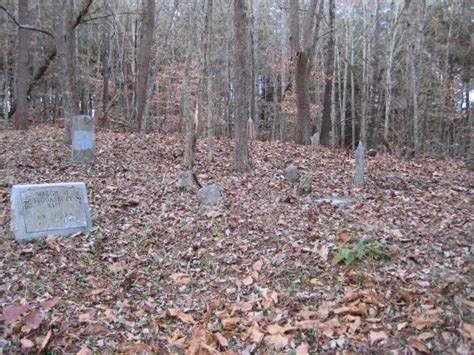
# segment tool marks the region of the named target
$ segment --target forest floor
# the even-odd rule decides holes
[[[443,162],[430,159],[402,162],[399,156],[380,155],[366,159],[367,176],[364,188],[353,187],[353,152],[296,146],[288,143],[251,142],[253,170],[242,177],[233,173],[233,143],[226,139],[216,139],[214,163],[205,162],[205,140],[199,141],[196,170],[202,184],[219,183],[223,195],[220,204],[208,207],[199,204],[195,193],[181,192],[175,184],[183,158],[175,158],[172,150],[185,145],[179,136],[145,135],[99,132],[97,138],[97,162],[90,165],[71,165],[69,148],[64,146],[62,130],[49,126],[35,126],[25,133],[6,129],[0,130],[0,301],[3,333],[0,337],[2,353],[36,352],[89,354],[118,352],[181,353],[329,353],[344,349],[353,352],[387,353],[391,350],[406,352],[468,353],[472,348],[474,335],[473,204],[474,174],[458,162]],[[93,232],[20,244],[9,233],[11,178],[16,183],[86,182],[94,228]],[[314,177],[310,196],[298,197],[283,176],[283,170],[290,162]],[[351,201],[341,206],[317,200],[326,197],[341,197]],[[343,258],[337,265],[335,255]]]

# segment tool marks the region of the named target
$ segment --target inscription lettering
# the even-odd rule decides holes
[[[22,192],[21,197],[22,205],[24,213],[25,226],[28,233],[70,228],[83,227],[87,227],[87,218],[82,199],[81,191],[73,187],[58,187],[37,188]]]

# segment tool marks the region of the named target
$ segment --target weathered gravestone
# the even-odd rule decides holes
[[[307,174],[303,176],[302,176],[297,187],[296,186],[296,191],[297,195],[302,196],[306,195],[311,193],[312,189],[312,183],[313,177],[311,174]]]
[[[56,184],[20,185],[14,185],[12,189],[11,200],[11,229],[17,240],[22,241],[37,239],[51,235],[68,235],[83,231],[89,231],[93,228],[89,210],[85,183],[58,183]]]
[[[72,162],[77,163],[90,163],[95,161],[95,119],[87,115],[73,116],[72,127]]]
[[[220,189],[219,185],[215,184],[211,184],[213,185],[206,186],[198,190],[198,192],[197,196],[199,201],[203,204],[213,204],[217,203],[220,199],[221,196]]]
[[[290,164],[290,165],[286,167],[284,173],[286,181],[287,181],[291,183],[297,182],[296,181],[298,177],[298,171],[297,167],[292,164]]]
[[[315,147],[318,147],[320,144],[320,132],[316,132],[312,137],[311,135],[311,145]]]
[[[364,182],[364,147],[362,143],[360,142],[356,150],[355,155],[355,172],[354,181],[355,185],[359,187],[363,186]]]

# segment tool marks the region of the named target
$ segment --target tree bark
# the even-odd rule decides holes
[[[248,67],[247,63],[248,43],[247,4],[246,6],[246,0],[234,0],[234,55],[235,59],[234,64],[235,72],[234,76],[235,98],[235,149],[234,154],[235,170],[241,174],[249,169],[249,155],[247,133],[248,103],[247,84],[248,86]]]
[[[331,31],[328,38],[328,45],[326,75],[323,105],[323,109],[320,140],[320,144],[327,147],[330,146],[331,111],[331,102],[333,86],[334,66],[335,38],[334,30],[335,18],[335,0],[329,0],[329,30]]]
[[[27,130],[28,126],[28,102],[27,98],[28,84],[28,57],[30,37],[29,30],[20,27],[18,30],[17,52],[18,56],[17,63],[15,70],[15,98],[17,105],[17,110],[14,117],[14,125],[15,129]],[[28,20],[28,0],[19,0],[19,23],[22,25],[26,25]]]
[[[206,9],[206,31],[207,53],[206,60],[207,82],[207,104],[208,108],[207,115],[207,159],[210,163],[214,158],[214,132],[213,109],[213,71],[211,66],[212,64],[212,29],[211,25],[212,17],[212,9],[213,5],[212,0],[207,0]]]
[[[375,19],[375,25],[373,47],[372,54],[373,58],[372,65],[372,81],[370,94],[371,110],[367,127],[367,149],[375,149],[377,146],[377,133],[376,131],[378,123],[378,115],[380,98],[379,89],[380,76],[379,67],[379,53],[380,31],[380,0],[376,0]]]
[[[313,30],[315,19],[316,9],[318,0],[311,0],[303,25],[302,40],[302,46],[296,50],[294,61],[295,65],[295,87],[297,110],[297,117],[295,131],[295,143],[306,145],[310,143],[310,125],[311,121],[310,112],[309,87],[309,76],[312,50],[314,45]],[[296,46],[295,39],[299,34],[299,30],[291,21],[290,26],[292,31],[291,38],[293,42],[292,47]],[[298,5],[298,0],[291,0],[290,7],[290,12],[293,13]],[[319,21],[319,17],[316,21]]]
[[[147,127],[142,127],[143,115],[145,111],[145,106],[147,102],[148,83],[151,55],[151,50],[153,42],[153,37],[155,26],[155,13],[156,7],[155,0],[146,0],[146,9],[144,6],[144,14],[145,22],[142,27],[143,31],[142,42],[140,49],[137,77],[137,91],[136,89],[137,109],[136,122],[138,131],[142,133],[146,132]]]

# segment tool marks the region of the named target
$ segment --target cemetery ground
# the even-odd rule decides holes
[[[194,192],[179,191],[175,181],[182,168],[182,158],[176,148],[184,146],[183,137],[98,132],[95,164],[71,164],[69,148],[64,146],[62,130],[48,126],[36,126],[26,133],[4,129],[0,130],[0,234],[0,302],[2,322],[0,353],[46,352],[50,354],[71,353],[143,352],[156,353],[286,353],[290,354],[321,353],[340,351],[386,353],[392,351],[430,353],[469,353],[474,336],[473,247],[473,174],[459,162],[444,162],[426,158],[403,163],[399,156],[379,155],[366,159],[366,181],[361,189],[353,186],[354,152],[297,146],[289,143],[251,142],[252,170],[244,176],[234,175],[232,142],[221,138],[215,142],[215,162],[205,162],[205,140],[198,141],[196,172],[202,185],[220,184],[222,196],[219,204],[206,206],[199,203]],[[18,243],[9,232],[11,184],[70,182],[86,183],[94,231],[66,237],[51,237],[30,243]],[[282,172],[290,163],[298,167],[300,174],[313,173],[312,194],[298,197]],[[342,197],[339,205],[319,198]]]

